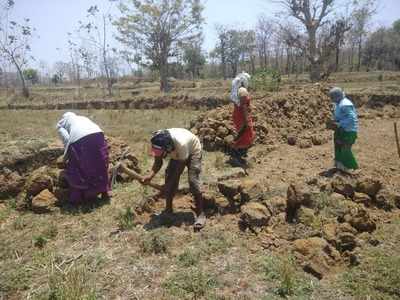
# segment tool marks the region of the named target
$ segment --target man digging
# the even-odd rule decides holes
[[[151,173],[142,179],[142,184],[149,184],[154,177],[160,170],[163,164],[163,159],[169,156],[170,160],[167,167],[165,175],[165,183],[163,191],[166,199],[166,204],[165,213],[169,214],[173,213],[173,199],[179,186],[180,177],[185,168],[188,167],[188,175],[190,191],[194,197],[195,203],[195,209],[196,217],[194,225],[194,230],[199,230],[205,226],[206,221],[206,217],[204,213],[203,197],[200,188],[200,179],[202,155],[202,149],[201,144],[197,136],[185,129],[179,128],[172,128],[170,129],[160,130],[154,133],[151,142],[152,147],[151,152],[154,157],[154,161]]]

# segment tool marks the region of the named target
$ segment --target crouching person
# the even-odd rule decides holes
[[[164,191],[163,190],[166,200],[166,204],[165,213],[173,213],[173,199],[178,189],[180,177],[185,168],[188,167],[188,175],[190,190],[195,200],[196,218],[194,228],[198,230],[205,226],[206,218],[204,212],[203,199],[200,187],[201,162],[202,158],[202,149],[201,144],[197,136],[196,136],[188,130],[180,128],[171,128],[173,129],[160,130],[154,133],[151,139],[152,154],[154,157],[154,161],[151,173],[142,180],[144,184],[149,183],[160,170],[163,164],[163,159],[169,156],[170,160],[166,169]]]
[[[109,193],[108,166],[109,161],[108,148],[103,132],[99,126],[86,117],[77,115],[71,112],[66,112],[57,124],[57,130],[64,144],[64,159],[66,162],[66,179],[69,185],[70,201],[74,203],[95,199],[100,193],[103,199],[109,199]]]

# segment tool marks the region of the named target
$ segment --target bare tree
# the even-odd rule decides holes
[[[261,15],[258,19],[256,27],[256,45],[260,62],[262,68],[267,68],[269,63],[269,56],[271,41],[273,34],[276,30],[276,26],[275,26],[273,21],[269,19],[264,15]]]
[[[0,16],[0,55],[13,64],[17,71],[21,82],[23,96],[27,98],[29,97],[29,91],[24,78],[23,71],[24,68],[27,64],[30,58],[33,58],[29,54],[31,50],[30,46],[31,38],[35,29],[31,27],[29,19],[25,18],[22,24],[20,24],[15,21],[9,21],[9,13],[14,5],[14,1],[9,0],[0,2],[0,11],[4,14]]]
[[[289,15],[293,17],[303,25],[307,36],[306,42],[304,45],[303,41],[293,41],[297,44],[302,46],[306,51],[310,66],[310,77],[312,81],[317,81],[321,79],[323,60],[321,49],[319,47],[319,31],[328,21],[329,16],[333,10],[335,0],[283,0],[279,1],[284,5]],[[296,35],[292,37],[296,40]]]

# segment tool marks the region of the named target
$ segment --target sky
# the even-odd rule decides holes
[[[32,51],[37,63],[41,61],[46,61],[49,66],[60,60],[68,61],[67,46],[67,33],[73,31],[78,25],[78,20],[84,20],[86,15],[86,10],[93,5],[97,5],[101,10],[106,10],[110,9],[110,0],[15,0],[15,6],[12,13],[11,19],[20,20],[28,17],[35,28],[38,36],[33,40],[32,47]],[[243,28],[252,28],[255,24],[259,15],[263,13],[272,17],[281,11],[281,7],[272,0],[204,0],[205,8],[204,15],[206,22],[204,26],[204,31],[205,41],[204,46],[205,50],[210,50],[216,45],[216,39],[215,24],[221,24],[232,25]],[[379,6],[378,13],[374,19],[374,26],[389,26],[396,20],[400,18],[400,0],[378,0]],[[117,13],[117,9],[111,7],[111,11]]]

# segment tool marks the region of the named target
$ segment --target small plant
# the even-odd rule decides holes
[[[216,278],[198,268],[189,268],[183,271],[179,271],[166,280],[162,285],[170,294],[180,299],[196,299],[205,298],[210,299],[206,296],[212,296],[212,290],[216,288],[218,284]]]
[[[280,86],[281,80],[281,75],[279,71],[274,69],[263,69],[261,70],[260,70],[254,74],[251,80],[251,86],[256,90],[274,91],[278,91]]]
[[[168,249],[169,239],[169,237],[165,235],[165,233],[162,229],[158,229],[153,231],[149,234],[143,235],[142,238],[140,245],[141,248],[143,253],[150,254],[157,254],[166,253]]]
[[[192,250],[194,249],[186,249],[183,253],[178,256],[178,264],[182,266],[183,267],[189,267],[193,266],[198,265],[198,264],[200,260],[200,253],[197,251]]]
[[[16,230],[22,230],[26,225],[24,218],[22,216],[18,216],[14,221],[13,224],[13,228]]]
[[[74,268],[70,272],[61,273],[54,271],[50,274],[49,279],[49,284],[48,299],[57,300],[79,299],[92,300],[96,299],[96,295],[92,278],[90,273],[85,266],[81,265]]]
[[[47,244],[48,240],[45,236],[41,235],[37,235],[39,236],[34,236],[33,239],[33,243],[35,247],[42,248]]]
[[[124,210],[126,211],[121,212],[118,217],[118,224],[120,229],[123,230],[129,230],[133,229],[135,225],[134,222],[135,215],[130,207],[128,207]]]

